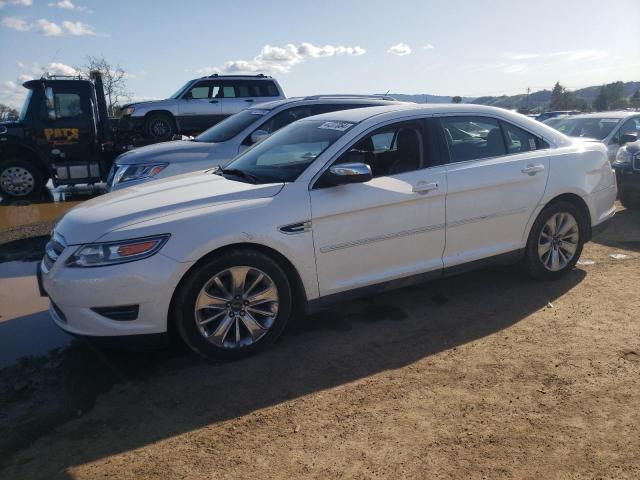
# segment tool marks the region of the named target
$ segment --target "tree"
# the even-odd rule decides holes
[[[99,71],[102,75],[105,95],[107,102],[110,115],[114,115],[119,109],[119,104],[120,100],[130,97],[130,94],[127,89],[126,81],[128,76],[124,69],[119,65],[113,65],[103,56],[97,57],[87,56],[85,65],[77,69],[88,77],[92,71]]]
[[[462,103],[462,97],[460,96],[456,96],[452,97],[452,102],[456,104],[458,104]]]
[[[636,108],[636,109],[640,108],[640,89],[638,89],[631,97],[629,101],[631,107]]]
[[[613,83],[606,85],[608,101],[609,103],[609,109],[616,110],[623,109],[627,107],[628,103],[627,99],[624,94],[624,84],[621,80]]]
[[[4,115],[6,112],[10,116],[15,117],[13,116],[18,116],[19,112],[14,108],[4,104],[0,103],[0,115]]]
[[[551,93],[550,102],[550,110],[564,110],[563,106],[565,93],[565,88],[557,81]]]
[[[608,109],[608,105],[607,92],[605,85],[602,85],[596,98],[593,103],[593,108],[597,111],[604,111]]]

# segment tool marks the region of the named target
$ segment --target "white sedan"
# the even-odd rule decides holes
[[[616,181],[602,143],[578,142],[534,120],[501,109],[471,105],[396,105],[335,112],[296,121],[240,155],[223,169],[188,174],[125,189],[85,202],[68,213],[57,225],[41,265],[42,287],[51,300],[50,312],[56,324],[71,334],[97,337],[166,336],[167,332],[178,334],[195,351],[209,358],[239,358],[269,345],[281,333],[291,315],[314,310],[336,300],[455,273],[487,264],[520,262],[536,279],[557,279],[575,266],[585,242],[615,214]]]

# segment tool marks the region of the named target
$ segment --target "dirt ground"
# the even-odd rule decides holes
[[[100,351],[81,341],[45,359],[30,359],[0,372],[1,479],[169,478],[174,479],[281,478],[570,479],[640,479],[640,213],[621,210],[610,229],[585,247],[580,265],[562,280],[550,283],[535,282],[514,268],[489,269],[396,291],[372,298],[338,305],[321,314],[297,321],[271,350],[250,359],[226,364],[210,364],[179,348],[150,352]]]

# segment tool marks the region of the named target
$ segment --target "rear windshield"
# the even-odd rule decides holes
[[[603,140],[608,136],[620,121],[620,119],[612,118],[603,118],[594,117],[590,118],[566,118],[551,126],[566,135],[573,137],[579,137],[592,138],[598,140]]]
[[[234,137],[249,126],[260,121],[269,111],[265,109],[248,109],[242,111],[227,118],[197,136],[195,140],[199,142],[204,142],[217,143],[226,141]]]

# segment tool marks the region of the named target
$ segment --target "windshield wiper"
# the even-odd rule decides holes
[[[255,176],[245,171],[238,169],[232,168],[228,169],[223,168],[213,173],[223,174],[227,174],[247,179],[254,184],[258,183],[258,178]]]

